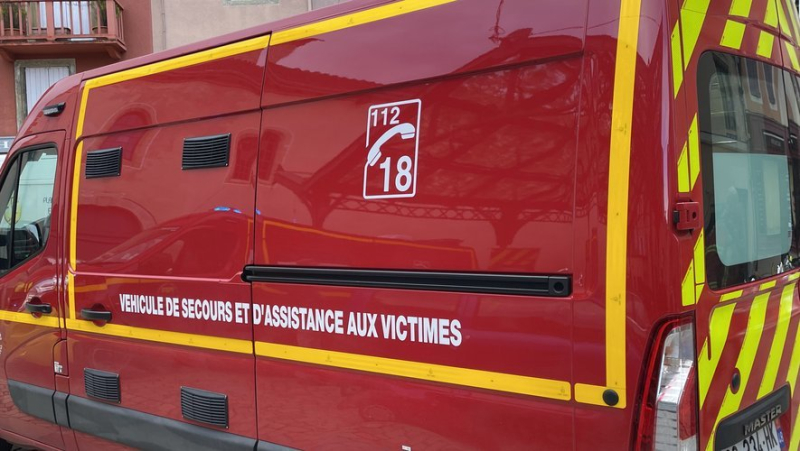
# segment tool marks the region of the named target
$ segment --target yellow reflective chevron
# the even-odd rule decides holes
[[[792,65],[792,68],[797,71],[800,71],[800,61],[798,61],[798,56],[796,48],[788,41],[783,41],[788,55]]]
[[[689,167],[688,154],[688,144],[685,144],[679,157],[678,164],[678,188],[679,192],[684,193],[689,193],[690,191]]]
[[[682,284],[682,305],[687,306],[694,305],[696,302],[694,276],[694,266],[693,262],[690,262],[688,269],[684,277]]]
[[[759,294],[754,300],[750,310],[747,327],[742,347],[736,362],[735,367],[739,370],[741,377],[741,387],[747,387],[763,331],[767,304],[770,293]],[[746,390],[740,389],[734,394],[729,387],[726,392],[714,426],[713,437],[720,420],[738,411],[743,396]],[[708,442],[707,451],[713,450],[713,439]],[[705,398],[701,396],[701,405]]]
[[[673,84],[674,96],[676,98],[683,81],[683,73],[684,69],[683,62],[683,57],[681,44],[680,27],[679,23],[676,24],[672,31],[670,44],[671,46],[672,64],[673,76]]]
[[[692,58],[694,50],[698,41],[710,2],[710,0],[685,0],[680,12],[680,24],[676,24],[672,32],[671,38],[673,73],[673,83],[674,97],[676,97],[683,82],[683,72],[687,67]],[[678,63],[682,64],[682,68],[677,67]],[[678,44],[679,40],[682,44],[679,49]],[[677,38],[680,33],[680,39]]]
[[[749,17],[752,4],[752,0],[733,0],[731,6],[729,13],[733,16],[745,17]]]
[[[720,45],[738,50],[740,50],[745,30],[745,24],[732,20],[728,20],[724,29]]]
[[[727,341],[732,317],[735,309],[735,304],[730,304],[715,308],[712,312],[709,323],[709,338],[706,340],[698,357],[698,379],[700,402],[700,408],[702,409],[712,381]]]
[[[779,317],[777,322],[774,336],[764,374],[757,397],[760,398],[768,394],[773,390],[777,376],[778,367],[784,352],[789,323],[791,316],[793,304],[793,300],[796,283],[792,283],[784,287],[781,297],[779,311]]]
[[[774,36],[770,31],[762,30],[759,37],[756,53],[760,56],[767,58],[771,58],[774,45]]]
[[[696,113],[689,128],[688,137],[688,141],[690,176],[690,189],[693,190],[698,178],[700,171],[700,164],[698,124],[698,117]]]
[[[785,7],[785,10],[790,13],[788,15],[790,19],[792,32],[786,34],[793,35],[796,39],[800,39],[800,23],[798,23],[798,16],[793,6],[795,5],[787,3],[791,0],[783,0],[782,5],[779,5],[779,11],[783,11]]]
[[[778,27],[778,17],[776,5],[775,0],[768,0],[767,4],[764,21],[765,24],[774,27]]]
[[[783,33],[793,38],[794,33],[792,28],[792,24],[787,19],[784,8],[785,4],[784,4],[783,0],[773,0],[777,2],[776,9],[777,7],[779,22],[779,27]]]

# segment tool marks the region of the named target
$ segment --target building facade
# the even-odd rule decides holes
[[[58,80],[72,74],[182,45],[339,3],[346,0],[58,0],[0,0],[0,155],[7,152],[19,127],[42,94]]]

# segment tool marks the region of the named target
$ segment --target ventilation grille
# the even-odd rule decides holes
[[[120,401],[120,392],[119,375],[92,369],[84,369],[85,389],[87,395],[94,398],[119,403]]]
[[[88,152],[86,163],[86,179],[90,178],[111,177],[120,176],[121,170],[121,164],[122,148],[114,148],[112,149],[99,150]]]
[[[195,421],[215,426],[228,428],[228,407],[227,396],[222,394],[186,387],[181,387],[181,404],[182,414],[184,418]]]
[[[229,153],[231,134],[192,138],[184,139],[182,162],[182,169],[193,169],[223,167],[227,167],[229,163]]]

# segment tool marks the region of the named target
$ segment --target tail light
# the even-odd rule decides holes
[[[655,335],[644,381],[642,401],[637,434],[635,438],[636,449],[652,451],[672,450],[693,451],[698,449],[698,436],[697,431],[698,413],[697,404],[698,394],[695,357],[695,337],[692,317],[669,320],[661,326]]]

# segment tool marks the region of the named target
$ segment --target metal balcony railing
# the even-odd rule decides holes
[[[46,0],[40,1],[18,0],[0,0],[0,45],[11,44],[28,44],[62,42],[115,42],[124,50],[123,8],[114,0],[91,0],[69,1]]]

